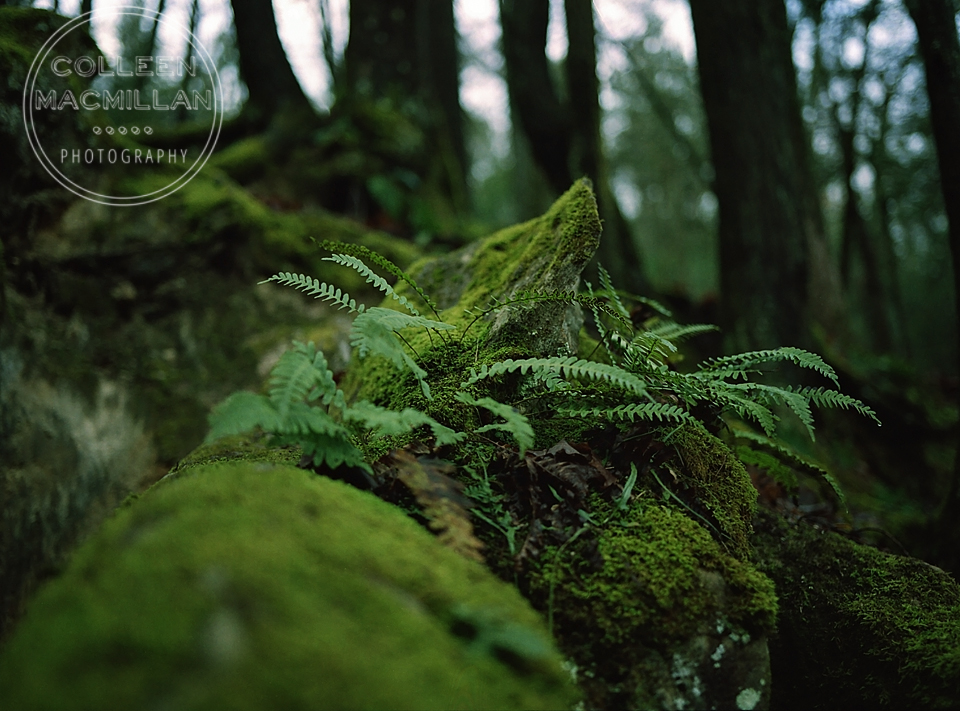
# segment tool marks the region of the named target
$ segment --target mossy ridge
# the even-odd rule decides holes
[[[732,554],[740,560],[749,560],[751,553],[749,538],[756,509],[757,493],[743,465],[722,441],[707,431],[700,422],[686,423],[672,431],[665,441],[674,446],[680,466],[677,471],[680,486],[690,491],[696,503],[705,508],[721,533],[719,542]]]
[[[777,600],[772,582],[762,573],[724,552],[702,527],[677,510],[647,501],[635,501],[621,518],[590,532],[575,542],[548,549],[541,556],[541,569],[530,576],[530,593],[535,605],[551,618],[561,647],[587,674],[580,676],[581,684],[601,695],[614,694],[617,704],[634,705],[657,684],[641,671],[670,664],[690,646],[691,639],[705,635],[731,645],[749,645],[751,637],[759,644],[773,630],[777,611]],[[592,513],[597,520],[613,514],[612,508],[597,499]],[[662,689],[673,686],[668,672]],[[699,662],[690,658],[688,666],[697,667]]]
[[[574,695],[536,615],[511,589],[478,566],[446,550],[393,507],[345,485],[287,466],[243,463],[198,466],[142,497],[136,506],[125,508],[78,551],[65,575],[40,592],[0,660],[0,689],[9,708],[56,709],[134,708],[159,700],[178,708],[564,708],[573,703]]]
[[[792,525],[772,513],[762,512],[753,538],[761,569],[774,580],[780,598],[779,635],[770,645],[775,681],[774,707],[786,709],[849,708],[956,708],[960,695],[960,587],[948,574],[919,560],[889,554],[853,542],[835,533],[818,530],[802,522]]]

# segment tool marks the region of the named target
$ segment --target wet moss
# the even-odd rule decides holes
[[[779,635],[771,644],[775,707],[785,709],[882,708],[956,708],[960,694],[960,587],[948,574],[921,561],[886,553],[854,543],[835,533],[820,530],[802,522],[793,525],[768,512],[761,513],[753,540],[762,570],[774,580],[780,598]]]
[[[724,552],[703,528],[679,511],[641,499],[622,515],[596,499],[592,519],[606,523],[543,553],[540,571],[530,575],[531,597],[550,619],[561,647],[582,669],[581,683],[599,699],[635,707],[643,696],[677,685],[667,672],[664,680],[644,676],[654,668],[670,668],[678,657],[693,670],[703,665],[699,648],[710,642],[691,644],[700,637],[733,647],[749,645],[751,638],[765,645],[763,638],[773,630],[778,604],[772,582],[756,569]],[[759,665],[753,673],[763,673],[764,665]]]
[[[0,659],[0,683],[6,708],[57,709],[139,708],[150,705],[188,709],[370,708],[566,708],[575,697],[537,616],[512,589],[476,565],[445,549],[395,508],[345,485],[294,468],[263,463],[199,465],[182,470],[182,477],[163,483],[120,512],[77,553],[65,575],[40,592]]]
[[[750,556],[750,545],[749,538],[756,509],[757,493],[743,465],[723,442],[708,432],[700,422],[687,423],[672,432],[667,441],[674,446],[681,465],[677,472],[681,478],[680,486],[688,490],[697,504],[705,509],[707,514],[716,525],[720,533],[719,540],[730,553],[742,560],[748,560]]]

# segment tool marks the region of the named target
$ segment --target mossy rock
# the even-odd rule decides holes
[[[40,592],[0,659],[0,706],[10,709],[67,709],[174,708],[180,709],[513,708],[568,708],[576,699],[540,619],[513,590],[479,566],[449,551],[397,509],[349,486],[285,465],[235,463],[198,466],[171,481],[163,481],[133,505],[124,508],[78,551],[65,574]]]
[[[635,502],[627,513],[618,518],[609,507],[598,506],[591,512],[596,520],[614,519],[602,527],[543,554],[541,573],[531,576],[531,595],[552,621],[561,646],[579,666],[578,678],[591,706],[601,708],[766,708],[771,690],[767,636],[773,631],[777,602],[772,582],[756,569],[723,551],[703,528],[679,511],[645,500]]]
[[[885,553],[801,522],[793,524],[764,511],[755,527],[754,544],[758,552],[760,568],[774,580],[780,600],[779,635],[771,644],[772,666],[775,678],[773,704],[778,709],[922,708],[927,709],[956,709],[960,703],[960,585],[945,572],[922,561]]]
[[[419,389],[410,372],[400,372],[384,358],[370,358],[353,365],[343,386],[347,394],[398,409],[413,406],[446,419],[459,408],[444,396],[455,392],[472,367],[508,358],[576,355],[583,320],[580,306],[559,301],[515,304],[477,318],[497,300],[504,302],[525,293],[576,292],[582,271],[596,250],[601,229],[596,202],[588,179],[579,180],[541,217],[504,229],[443,257],[424,258],[407,269],[425,293],[437,303],[439,319],[457,329],[453,338],[444,342],[435,335],[409,329],[403,335],[435,382],[433,403],[419,396]],[[419,299],[404,282],[396,290],[417,304]],[[396,308],[389,298],[383,305]]]
[[[757,491],[743,465],[723,442],[713,435],[697,420],[677,429],[668,440],[676,449],[680,464],[677,473],[680,478],[679,486],[687,490],[715,526],[719,540],[726,550],[741,560],[749,560],[751,553],[749,537],[752,530],[752,522],[756,509]]]

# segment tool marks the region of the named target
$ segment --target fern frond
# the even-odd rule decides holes
[[[262,284],[270,282],[276,282],[282,285],[292,287],[312,297],[337,304],[339,309],[347,308],[351,313],[362,313],[365,309],[364,304],[359,304],[346,293],[337,288],[306,275],[287,272],[281,272],[257,283]]]
[[[294,348],[285,352],[271,372],[269,395],[282,421],[286,416],[291,404],[309,399],[322,398],[324,404],[329,404],[337,391],[337,387],[322,351],[318,351],[312,342],[308,344],[294,342]]]
[[[617,291],[613,286],[609,273],[605,269],[601,264],[598,264],[598,273],[601,285],[608,296],[615,312],[628,322],[630,321],[630,314],[623,304]]]
[[[805,470],[823,479],[831,488],[840,504],[845,506],[845,496],[838,482],[828,469],[819,463],[798,453],[792,448],[778,440],[756,433],[744,424],[734,423],[727,423],[736,438],[757,443],[769,449],[792,464],[796,468]],[[746,463],[751,463],[768,468],[763,464],[757,461],[751,461],[741,458]],[[779,482],[776,473],[768,469]],[[796,480],[794,476],[794,489],[796,486]],[[737,449],[739,457],[739,446]]]
[[[535,435],[529,420],[512,406],[499,402],[489,397],[475,398],[464,392],[458,392],[455,397],[459,401],[465,404],[483,408],[504,419],[506,423],[491,423],[478,428],[473,432],[478,433],[494,430],[500,430],[511,434],[518,445],[520,450],[520,456],[523,457],[528,449],[533,447]]]
[[[266,431],[273,431],[279,426],[280,420],[276,409],[268,397],[246,391],[237,391],[213,408],[208,418],[210,430],[204,441],[209,443],[226,436],[236,435],[246,433],[258,427],[262,428]]]
[[[291,439],[289,443],[299,445],[305,455],[310,456],[314,467],[326,466],[331,469],[335,469],[342,465],[362,469],[369,473],[373,471],[369,464],[364,461],[362,452],[347,439],[343,437],[323,434],[315,434],[309,438]]]
[[[374,272],[359,258],[346,254],[334,254],[329,257],[324,257],[322,261],[328,261],[352,268],[365,278],[366,282],[371,284],[386,295],[394,299],[415,316],[421,316],[420,312],[403,296],[397,293],[385,279]]]
[[[857,399],[834,390],[810,387],[796,388],[786,388],[807,399],[820,407],[838,407],[842,409],[847,409],[851,408],[862,415],[874,420],[878,425],[882,424],[873,409],[861,401]]]
[[[796,473],[788,466],[775,456],[767,452],[761,451],[745,445],[738,445],[733,450],[738,459],[744,464],[757,466],[766,471],[776,482],[780,484],[791,494],[796,493],[799,487],[799,483]]]
[[[420,411],[412,408],[406,408],[401,411],[391,410],[366,401],[360,401],[349,407],[343,414],[344,420],[358,422],[363,428],[376,431],[382,436],[394,436],[405,434],[423,426],[429,426],[438,446],[456,444],[466,437],[466,433],[455,431],[441,424],[431,417]]]
[[[672,321],[664,321],[655,325],[648,329],[649,332],[672,343],[676,343],[681,342],[691,337],[705,333],[717,331],[720,329],[716,326],[711,324],[696,324],[682,325]]]
[[[409,327],[419,327],[432,330],[448,330],[456,328],[449,324],[380,307],[372,307],[355,318],[350,333],[351,345],[358,349],[359,357],[363,358],[370,354],[379,355],[389,360],[400,370],[409,370],[417,379],[426,398],[431,399],[429,386],[426,381],[427,374],[405,350],[400,340],[399,331]]]
[[[320,245],[325,249],[333,253],[349,255],[374,264],[389,273],[407,283],[415,292],[439,320],[439,307],[424,291],[411,276],[384,256],[362,245],[325,240]]]
[[[592,361],[588,361],[573,356],[566,358],[537,358],[517,360],[510,359],[491,365],[484,365],[479,372],[471,368],[471,377],[460,386],[463,388],[487,378],[518,371],[522,374],[532,371],[540,373],[552,371],[565,378],[575,378],[606,382],[622,388],[635,395],[649,398],[646,383],[636,376],[618,367]]]
[[[749,382],[745,383],[723,383],[721,389],[735,390],[743,392],[756,402],[767,405],[784,405],[794,412],[806,428],[811,440],[815,440],[812,411],[811,413],[808,398],[788,388],[782,388],[758,383]]]
[[[565,416],[589,419],[603,418],[613,420],[628,420],[632,422],[638,420],[655,420],[662,421],[666,419],[681,421],[689,421],[694,418],[683,408],[672,404],[655,402],[642,404],[622,405],[610,408],[567,408],[559,409],[557,413]]]
[[[788,361],[800,367],[811,369],[838,384],[836,372],[816,354],[795,347],[783,347],[776,349],[755,351],[712,359],[701,364],[697,377],[716,380],[728,377],[736,378],[741,377],[745,379],[747,373],[754,372],[760,364]]]

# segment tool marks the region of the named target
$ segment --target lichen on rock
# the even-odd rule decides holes
[[[576,699],[540,619],[512,589],[479,566],[445,549],[397,509],[351,487],[288,466],[259,463],[198,465],[159,485],[117,515],[77,552],[66,573],[40,593],[0,659],[0,699],[4,708],[37,709],[176,708],[180,709],[479,708],[566,708]]]

